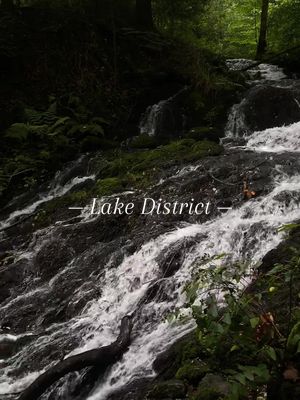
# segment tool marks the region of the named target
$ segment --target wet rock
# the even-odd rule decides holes
[[[95,182],[93,179],[86,179],[86,180],[73,186],[70,190],[69,192],[72,193],[78,192],[79,191],[88,190],[92,188],[94,186]]]
[[[58,177],[59,182],[62,186],[76,177],[81,176],[86,176],[88,173],[89,158],[87,156],[83,156],[78,160],[74,162],[70,163],[69,168],[66,169],[59,174]]]
[[[292,248],[300,250],[300,227],[296,227],[296,228],[292,230],[286,240],[285,240],[278,245],[278,247],[272,250],[266,254],[262,261],[262,263],[259,269],[262,274],[269,271],[273,268],[275,264],[285,264],[296,254],[290,249]]]
[[[116,392],[110,395],[109,396],[107,400],[143,400],[145,399],[150,386],[152,381],[152,379],[148,379],[144,378],[145,379],[139,379],[132,382]]]
[[[259,131],[274,127],[291,124],[300,120],[300,108],[299,104],[300,100],[300,90],[296,89],[275,87],[262,85],[254,88],[250,90],[242,106],[242,112],[244,113],[246,125],[253,131]]]
[[[34,267],[37,272],[45,279],[49,279],[54,276],[62,268],[67,265],[74,255],[74,250],[70,247],[60,239],[47,242],[41,248],[36,255],[34,262]]]
[[[6,334],[0,334],[0,359],[5,359],[10,357],[15,353],[16,349],[16,337],[12,335]]]
[[[201,348],[194,332],[193,332],[186,335],[180,339],[166,350],[158,355],[152,366],[157,375],[159,379],[164,379],[168,380],[175,376],[175,375],[182,363],[189,360],[194,359],[201,356],[202,349]]]
[[[158,261],[158,263],[162,271],[163,277],[169,277],[174,275],[181,267],[184,260],[186,256],[186,252],[197,242],[194,238],[189,240],[182,241],[179,246],[177,245],[173,246],[169,248],[167,253],[162,256]]]
[[[19,261],[7,267],[2,267],[0,270],[1,277],[0,284],[0,303],[4,301],[8,298],[9,298],[13,289],[22,282],[23,274],[23,272],[25,265],[22,261]]]
[[[171,381],[162,382],[157,384],[150,390],[148,394],[148,398],[153,399],[178,399],[185,398],[187,390],[186,386],[185,385],[182,381],[178,380],[169,380]]]
[[[185,124],[185,118],[183,108],[183,101],[187,88],[182,89],[176,94],[168,99],[160,101],[160,102],[148,108],[141,122],[141,133],[156,137],[160,139],[172,138],[177,137],[183,132]]]
[[[185,381],[193,385],[197,385],[204,376],[210,371],[210,367],[207,364],[197,360],[192,360],[194,361],[189,362],[184,365],[178,370],[176,374],[176,378],[182,381]]]

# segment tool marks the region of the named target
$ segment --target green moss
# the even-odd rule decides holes
[[[198,142],[193,146],[192,151],[191,158],[192,160],[196,160],[207,156],[216,156],[221,154],[223,150],[222,146],[216,143],[208,141],[200,141],[202,142]]]
[[[34,219],[35,224],[39,227],[45,226],[47,224],[51,223],[52,218],[51,218],[58,209],[63,209],[74,205],[79,206],[84,206],[89,200],[90,196],[89,192],[85,191],[79,191],[77,192],[70,193],[58,198],[52,200],[43,205],[36,215]]]
[[[113,178],[109,178],[98,180],[92,190],[92,194],[95,196],[100,196],[98,197],[110,195],[114,193],[120,192],[124,190],[124,186],[122,181],[117,177],[111,177]]]
[[[208,365],[197,360],[196,360],[189,362],[184,365],[177,371],[176,376],[177,379],[185,381],[192,384],[197,384],[210,370],[209,366]]]
[[[166,166],[188,161],[194,161],[209,155],[215,155],[220,154],[222,150],[221,146],[217,145],[214,143],[206,141],[200,142],[196,142],[192,139],[182,139],[160,147],[156,149],[135,154],[127,155],[125,159],[127,165],[131,171],[144,171],[153,168],[161,168]]]
[[[153,176],[155,171],[158,171],[163,168],[185,162],[195,161],[204,157],[218,155],[222,152],[222,147],[214,142],[206,141],[197,142],[194,140],[186,137],[185,139],[174,141],[166,145],[150,150],[128,153],[121,151],[106,155],[106,162],[101,159],[101,166],[98,174],[101,178],[122,177],[122,178],[128,174],[132,174],[136,176],[141,176],[141,174],[146,174],[151,171]]]
[[[142,172],[144,173],[127,173],[123,179],[123,183],[128,189],[133,188],[145,189],[149,187],[153,182],[153,176],[151,173],[147,172]]]
[[[186,162],[196,161],[206,156],[212,156],[220,154],[223,148],[214,142],[206,141],[196,141],[190,138],[185,138],[154,149],[139,151],[129,153],[121,150],[109,150],[96,157],[92,162],[91,167],[91,171],[97,174],[99,179],[92,189],[70,193],[64,196],[48,202],[41,209],[35,217],[35,223],[39,226],[44,226],[52,221],[52,215],[59,209],[63,209],[73,205],[84,206],[93,197],[97,197],[106,196],[126,190],[135,188],[140,189],[145,189],[154,183],[159,177],[162,170],[171,166]],[[43,152],[42,156],[47,159],[50,154]],[[27,168],[31,165],[25,159]],[[22,161],[18,159],[18,164]],[[13,171],[15,167],[13,164]]]

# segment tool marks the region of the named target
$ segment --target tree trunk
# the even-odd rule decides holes
[[[154,26],[153,22],[152,1],[153,0],[136,0],[136,19],[137,27],[144,30],[153,30]]]
[[[263,57],[267,48],[267,36],[268,20],[269,0],[262,0],[261,17],[260,30],[258,43],[256,57],[257,60],[261,60]]]
[[[73,372],[81,370],[87,367],[97,367],[99,374],[104,373],[108,366],[109,366],[117,361],[127,349],[130,343],[130,338],[132,327],[132,322],[131,317],[123,317],[121,324],[120,333],[116,341],[109,345],[101,348],[88,351],[68,358],[60,362],[52,367],[36,379],[21,395],[18,400],[36,400],[52,385],[67,374]]]

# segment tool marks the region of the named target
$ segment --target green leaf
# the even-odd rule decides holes
[[[99,117],[95,117],[90,121],[99,125],[104,124],[109,125],[109,121],[106,120],[106,119]]]
[[[228,325],[232,324],[231,323],[231,317],[229,313],[225,313],[223,317],[223,322]]]
[[[273,347],[269,346],[265,346],[265,350],[267,355],[274,361],[276,361],[277,357],[276,353]]]
[[[246,383],[246,378],[244,374],[236,374],[235,379],[240,383],[243,385],[247,384]]]
[[[256,367],[253,367],[253,371],[258,377],[262,378],[262,380],[266,381],[268,380],[270,376],[267,366],[265,364],[261,364]]]
[[[217,317],[218,315],[218,310],[217,306],[215,302],[212,302],[209,307],[208,310],[208,314],[212,316],[213,317]]]
[[[243,372],[245,376],[248,380],[253,381],[254,379],[254,374],[252,368],[253,367],[246,368],[248,367],[246,367]]]
[[[222,324],[216,322],[212,322],[210,327],[212,331],[217,333],[222,334],[224,333],[224,329],[222,325]]]
[[[53,132],[54,132],[60,127],[65,125],[66,123],[67,122],[71,120],[70,117],[61,117],[63,118],[59,118],[50,128],[50,131]]]
[[[260,321],[260,318],[259,317],[255,317],[250,319],[250,324],[253,329],[255,329],[258,325]]]
[[[30,132],[30,130],[29,125],[22,123],[14,123],[16,124],[12,124],[6,131],[5,137],[6,135],[6,137],[15,139],[23,141],[26,140]]]

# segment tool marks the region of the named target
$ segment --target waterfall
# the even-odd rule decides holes
[[[228,138],[233,138],[237,139],[237,138],[246,136],[249,132],[249,127],[247,127],[247,125],[245,121],[245,116],[242,110],[242,108],[241,104],[236,104],[232,106],[232,107],[229,114],[227,123],[225,129],[225,137]]]
[[[73,176],[72,174],[74,171],[79,173],[75,170],[83,166],[81,164],[86,160],[81,156],[78,160],[71,164],[63,171],[58,172],[54,178],[47,191],[44,191],[38,194],[37,198],[33,202],[26,205],[22,208],[16,210],[12,212],[7,216],[5,220],[0,221],[0,237],[1,235],[1,231],[12,225],[20,217],[25,216],[34,213],[39,206],[52,200],[61,197],[66,194],[72,189],[77,186],[87,181],[96,179],[94,174],[86,175],[84,170],[79,176]]]
[[[160,131],[163,118],[167,112],[172,120],[172,111],[170,107],[169,108],[169,103],[171,99],[161,101],[157,104],[148,107],[141,121],[140,126],[140,133],[145,134],[151,136],[157,136]]]
[[[186,92],[188,88],[186,87],[177,92],[176,94],[165,100],[163,100],[158,103],[148,107],[141,119],[140,126],[140,134],[152,136],[169,136],[173,137],[179,134],[183,131],[185,123],[185,117],[182,111],[179,103],[180,101],[180,96]]]
[[[276,127],[276,119],[279,118],[282,120],[283,106],[287,107],[286,118],[291,122],[285,124],[295,123],[300,119],[299,106],[299,102],[300,92],[298,88],[299,83],[295,80],[288,79],[281,68],[275,65],[267,64],[259,64],[247,71],[249,79],[247,82],[249,86],[249,90],[240,103],[233,105],[229,113],[228,120],[225,129],[225,138],[233,140],[243,138],[248,138],[253,132],[251,125],[255,125],[258,119],[264,120],[266,113],[268,116],[268,123],[270,128]],[[243,59],[242,60],[235,59],[226,61],[228,68],[232,70],[237,71],[250,66],[252,61]],[[277,97],[272,100],[272,96]],[[269,93],[269,99],[266,94]],[[279,100],[280,104],[276,105]]]
[[[246,202],[241,202],[231,210],[200,223],[180,221],[175,225],[167,225],[163,219],[143,226],[149,231],[161,223],[160,227],[151,238],[146,240],[141,232],[137,232],[139,246],[132,246],[133,235],[106,240],[101,235],[106,228],[105,220],[81,214],[81,220],[72,225],[62,222],[37,231],[26,246],[15,250],[16,261],[24,262],[30,271],[41,251],[56,242],[64,249],[78,246],[81,241],[86,244],[83,250],[75,254],[70,254],[61,267],[49,280],[29,276],[25,279],[24,286],[0,305],[0,320],[24,320],[24,333],[31,334],[33,338],[8,359],[1,361],[0,378],[0,395],[17,392],[23,389],[48,367],[60,359],[114,341],[118,333],[120,318],[131,313],[134,319],[134,328],[131,347],[97,384],[88,400],[106,400],[109,395],[135,379],[155,376],[152,365],[157,356],[182,336],[194,329],[195,323],[186,304],[185,286],[192,278],[195,265],[206,256],[226,255],[213,264],[247,262],[249,270],[257,265],[267,253],[282,241],[285,234],[278,229],[283,225],[297,221],[300,217],[300,161],[291,154],[300,150],[300,122],[294,124],[246,134],[246,147],[239,149],[241,158],[245,156],[244,149],[253,151],[253,162],[249,162],[249,170],[255,171],[256,156],[265,163],[272,159],[274,167],[265,194]],[[88,175],[70,179],[65,183],[56,184],[36,202],[10,214],[2,223],[2,227],[8,226],[20,215],[27,214],[49,199],[67,192],[80,180],[95,178]],[[140,131],[153,135],[157,133],[160,110],[168,107],[168,99],[149,109]],[[170,276],[165,276],[161,268],[161,259],[165,259],[168,253],[179,250],[182,257],[178,269]],[[203,165],[199,161],[197,165],[185,166],[168,180],[188,179],[189,175],[200,178]],[[52,390],[68,399],[70,381],[66,380]],[[186,317],[182,323],[168,321],[168,315],[179,308]],[[243,124],[237,113],[228,123],[240,126],[238,130],[230,129],[227,135],[236,135]],[[26,332],[26,324],[37,326],[38,332]],[[162,189],[168,182],[167,178],[156,185],[156,190]],[[294,163],[291,167],[287,166],[287,157],[291,157]],[[52,252],[46,261],[50,262],[57,252]],[[43,321],[48,318],[50,322],[43,329]],[[155,286],[159,286],[154,294],[149,290]],[[233,155],[228,148],[227,159]],[[217,160],[212,160],[210,164],[213,168]],[[212,261],[207,261],[207,267],[212,267]],[[198,296],[205,296],[199,288]],[[49,399],[49,392],[41,398]],[[232,172],[236,168],[233,158]],[[58,319],[59,312],[65,317]],[[60,349],[66,353],[61,355]]]

